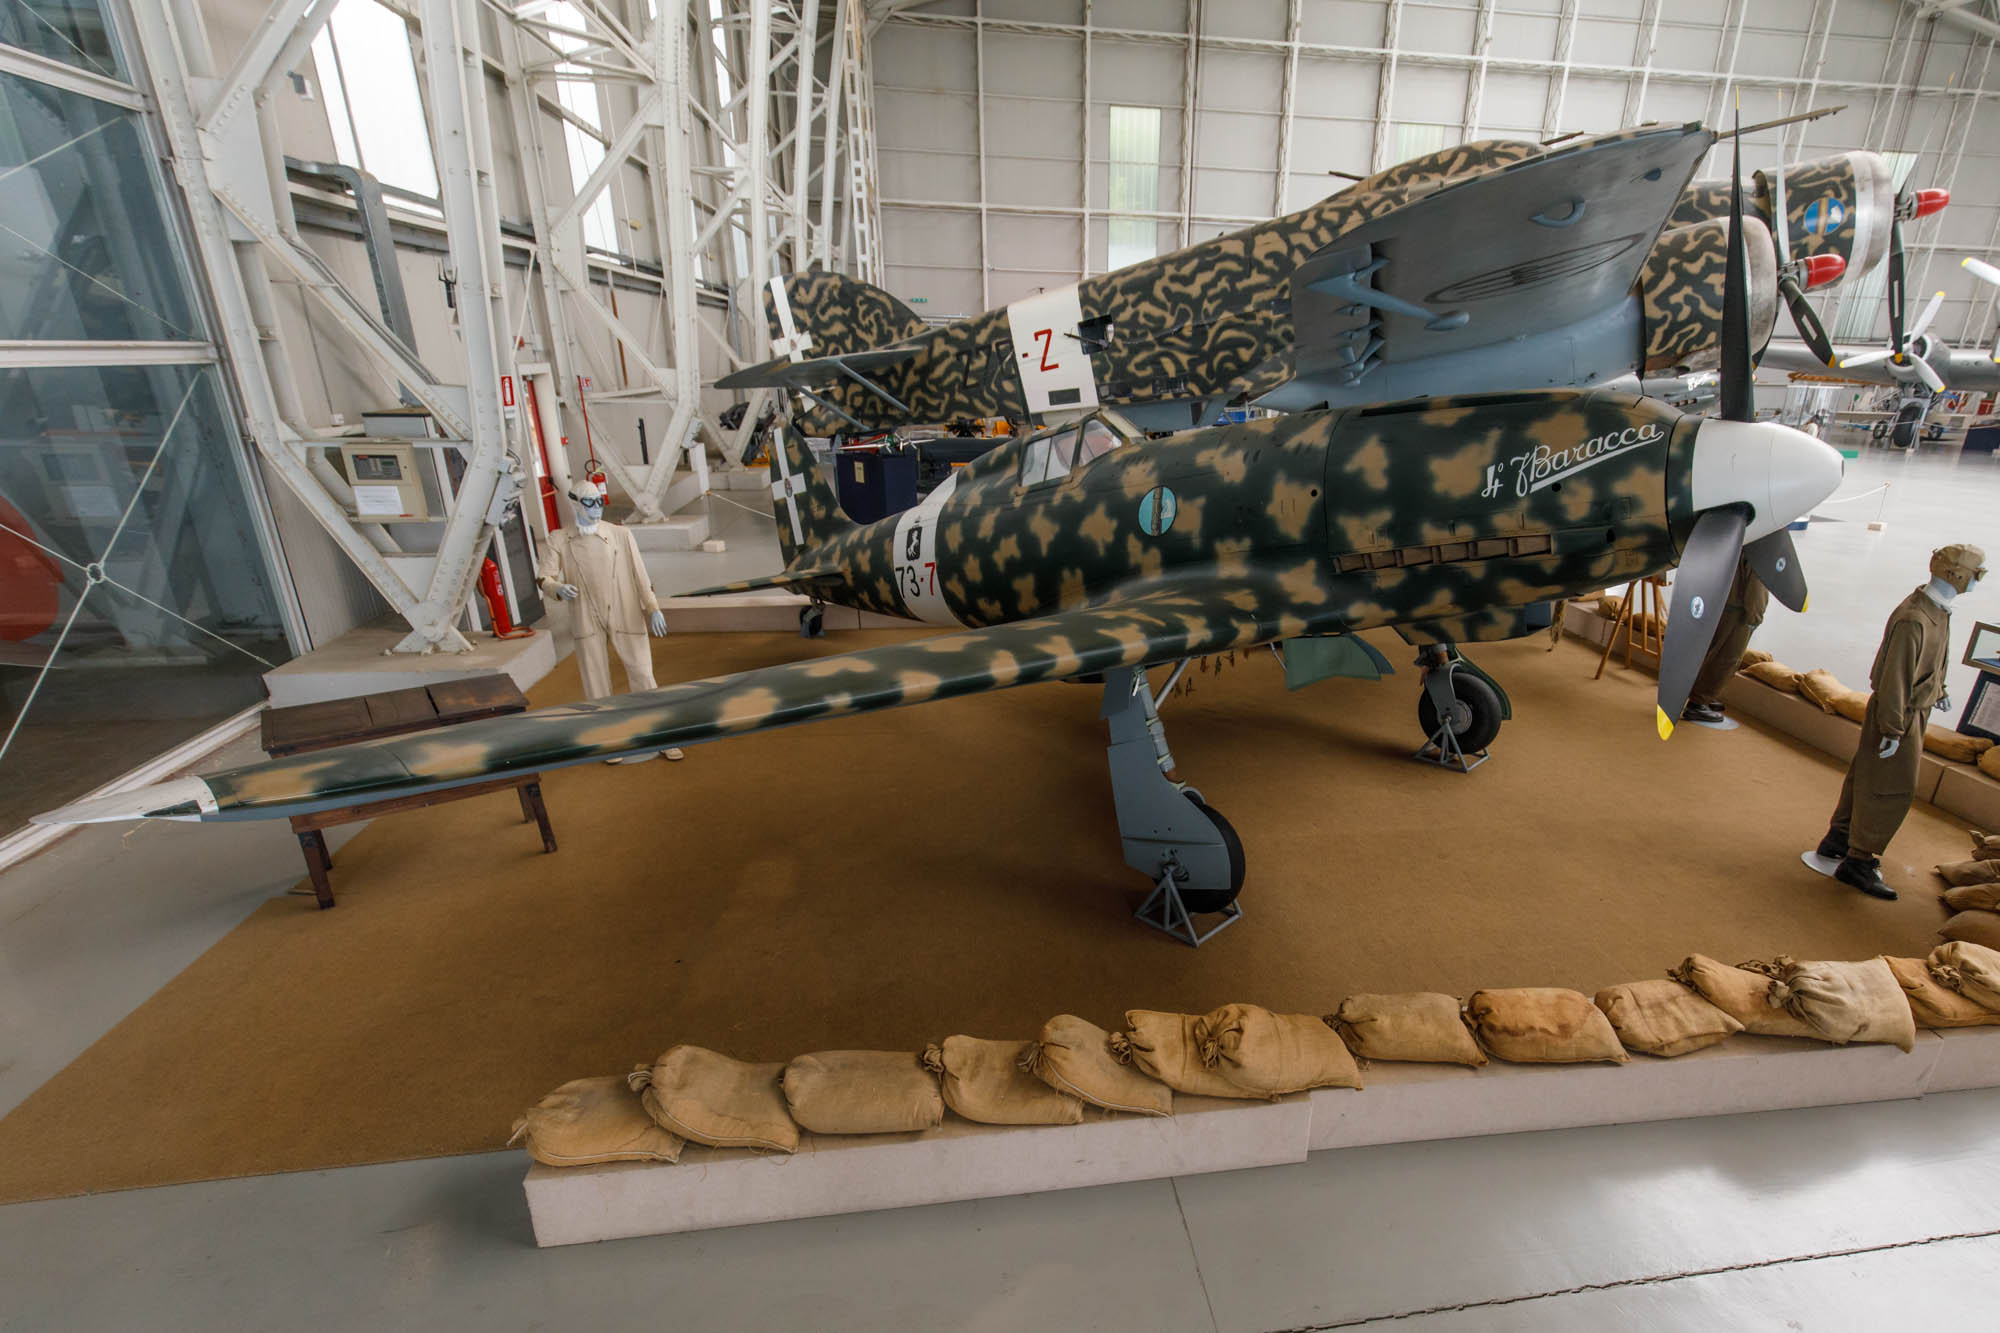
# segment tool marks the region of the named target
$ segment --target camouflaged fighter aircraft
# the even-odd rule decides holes
[[[1480,750],[1510,711],[1502,693],[1455,645],[1521,635],[1536,605],[1679,566],[1661,657],[1656,723],[1663,739],[1673,732],[1741,558],[1785,605],[1803,608],[1806,588],[1786,526],[1834,491],[1843,469],[1837,452],[1801,431],[1752,420],[1747,268],[1740,190],[1729,222],[1723,314],[1722,419],[1688,416],[1656,401],[1604,390],[1472,395],[1273,417],[1147,444],[1108,410],[995,449],[956,473],[911,510],[862,526],[847,520],[795,430],[782,429],[771,452],[772,494],[788,566],[782,574],[730,587],[799,586],[822,599],[955,628],[938,636],[428,732],[318,751],[75,804],[37,820],[71,822],[144,817],[208,820],[280,817],[827,718],[1036,683],[1102,676],[1114,800],[1126,862],[1156,885],[1140,917],[1196,944],[1190,913],[1234,912],[1246,865],[1234,828],[1179,777],[1156,707],[1193,655],[1278,644],[1292,688],[1337,675],[1377,677],[1389,666],[1357,633],[1388,626],[1421,651],[1420,721],[1438,750]],[[1177,662],[1157,691],[1147,669]]]
[[[822,270],[772,278],[763,297],[778,359],[721,378],[718,388],[788,388],[809,402],[795,418],[811,436],[998,415],[1046,421],[1109,405],[1146,430],[1187,429],[1241,403],[1285,411],[1386,401],[1418,394],[1593,385],[1632,375],[1712,366],[1719,346],[1728,188],[1687,182],[1716,135],[1696,124],[1645,128],[1557,145],[1489,139],[1426,155],[1371,176],[1308,209],[933,330],[889,292]],[[1751,328],[1760,347],[1771,329],[1781,288],[1799,318],[1803,292],[1879,261],[1888,174],[1879,157],[1861,152],[1789,169],[1798,270],[1780,269],[1762,215],[1749,221]]]
[[[1533,605],[1661,571],[1721,541],[1717,609],[1744,541],[1789,544],[1784,525],[1832,492],[1842,473],[1836,452],[1785,426],[1702,419],[1626,393],[1546,391],[1430,400],[1275,417],[1146,443],[1109,411],[997,448],[956,473],[915,508],[866,526],[850,523],[797,434],[784,430],[770,464],[788,571],[757,583],[804,587],[829,601],[951,628],[933,637],[261,763],[66,807],[41,822],[147,817],[216,820],[278,817],[827,718],[1040,682],[1102,674],[1116,805],[1128,863],[1152,880],[1173,879],[1183,911],[1219,911],[1232,904],[1245,875],[1242,848],[1230,826],[1179,779],[1155,708],[1171,682],[1156,689],[1145,669],[1219,651],[1280,643],[1289,685],[1391,669],[1356,633],[1388,625],[1424,652],[1423,730],[1449,729],[1467,751],[1483,747],[1509,710],[1503,694],[1451,646],[1527,633]],[[1701,656],[1700,623],[1677,616],[1668,622],[1669,654]],[[1680,715],[1688,680],[1660,703],[1663,728]]]

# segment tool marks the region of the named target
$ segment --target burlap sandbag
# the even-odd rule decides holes
[[[1362,1080],[1354,1058],[1340,1037],[1324,1019],[1315,1015],[1277,1014],[1255,1005],[1232,1004],[1219,1007],[1196,1021],[1195,1032],[1203,1064],[1236,1085],[1259,1093],[1280,1095],[1322,1087],[1361,1088]]]
[[[1949,941],[1968,943],[2000,951],[2000,913],[1975,910],[1955,913],[1939,931],[1939,935]]]
[[[622,1076],[613,1076],[571,1080],[548,1094],[514,1123],[510,1144],[526,1137],[526,1148],[535,1161],[552,1166],[571,1166],[620,1161],[677,1162],[685,1140],[652,1121],[639,1095]]]
[[[1194,1029],[1202,1016],[1137,1010],[1126,1013],[1127,1031],[1113,1036],[1110,1049],[1115,1057],[1129,1050],[1130,1058],[1142,1071],[1180,1093],[1200,1096],[1237,1099],[1266,1097],[1275,1100],[1275,1095],[1239,1086],[1202,1063],[1199,1037]]]
[[[1820,1039],[1836,1044],[1861,1043],[1892,1043],[1907,1053],[1914,1049],[1915,1031],[1912,1010],[1897,979],[1882,957],[1858,962],[1829,961],[1793,962],[1785,966],[1770,993],[1795,1017],[1808,1025]]]
[[[1987,834],[1977,829],[1969,829],[1968,833],[1972,843],[1972,856],[1976,859],[1992,861],[2000,861],[2000,835]]]
[[[1852,692],[1827,669],[1816,669],[1799,675],[1796,687],[1798,693],[1828,713],[1835,713],[1834,699]]]
[[[1937,864],[1934,869],[1947,883],[1955,887],[1973,885],[1988,885],[2000,883],[2000,861],[1982,860],[1973,860],[1963,862]]]
[[[1992,1025],[2000,1025],[2000,1012],[1991,1012],[1944,986],[1931,976],[1923,959],[1889,957],[1884,960],[1898,981],[1911,1008],[1916,1027],[1932,1029]]]
[[[1610,1022],[1620,1042],[1628,1049],[1659,1057],[1674,1057],[1711,1046],[1744,1029],[1740,1022],[1692,990],[1670,979],[1662,978],[1615,986],[1598,992],[1593,1001]]]
[[[1844,689],[1831,700],[1833,711],[1848,720],[1858,723],[1863,722],[1872,696],[1870,692]]]
[[[1764,684],[1784,692],[1798,692],[1800,673],[1775,661],[1763,661],[1744,667],[1744,673]]]
[[[2000,1012],[2000,948],[1972,941],[1956,940],[1939,946],[1931,952],[1927,962],[1932,977],[1947,988],[1991,1011]]]
[[[1927,724],[1925,732],[1925,750],[1953,762],[1976,764],[1981,756],[1993,748],[1993,742],[1985,738],[1970,736],[1932,724]]]
[[[940,1073],[944,1102],[958,1116],[977,1123],[1001,1125],[1067,1125],[1080,1123],[1083,1117],[1083,1102],[1050,1086],[1030,1071],[1035,1042],[979,1039],[958,1034],[926,1049],[925,1064]]]
[[[1482,1046],[1495,1057],[1514,1063],[1627,1062],[1629,1058],[1604,1014],[1582,993],[1560,988],[1512,988],[1477,991],[1468,999],[1465,1012]]]
[[[1024,1058],[1030,1072],[1052,1088],[1104,1109],[1163,1117],[1172,1113],[1172,1089],[1131,1064],[1130,1043],[1121,1043],[1124,1058],[1112,1054],[1113,1034],[1078,1016],[1058,1015],[1044,1024],[1038,1044]]]
[[[1680,966],[1669,971],[1670,978],[1694,990],[1743,1025],[1744,1030],[1753,1034],[1813,1038],[1819,1034],[1770,1000],[1773,969],[1767,964],[1758,964],[1767,971],[1729,966],[1700,954],[1689,956]]]
[[[798,1128],[788,1113],[780,1085],[784,1064],[748,1064],[700,1047],[682,1044],[669,1050],[650,1068],[642,1067],[627,1077],[630,1086],[641,1093],[645,1110],[657,1124],[684,1138],[713,1147],[744,1147],[793,1153],[797,1148]]]
[[[922,1131],[936,1128],[942,1123],[944,1106],[936,1077],[917,1053],[843,1050],[802,1054],[785,1066],[781,1081],[785,1104],[792,1119],[802,1128],[819,1134],[866,1134]]]
[[[1350,995],[1330,1020],[1355,1055],[1368,1060],[1451,1063],[1472,1067],[1485,1066],[1487,1059],[1464,1022],[1460,1002],[1455,997],[1437,993],[1400,993]]]
[[[1774,657],[1772,653],[1761,649],[1750,648],[1743,651],[1739,661],[1739,670],[1746,670],[1752,666],[1773,661]]]
[[[1966,885],[1947,890],[1941,897],[1946,906],[1955,911],[2000,911],[2000,882]]]
[[[2000,781],[2000,746],[1996,746],[1980,755],[1977,762],[1981,772]]]

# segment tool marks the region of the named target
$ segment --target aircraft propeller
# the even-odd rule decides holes
[[[1969,256],[1961,260],[1961,265],[1978,279],[2000,288],[2000,269],[1982,260]],[[1996,343],[1991,355],[1994,362],[2000,362],[2000,339],[1996,339]]]
[[[1662,740],[1671,735],[1715,634],[1739,560],[1746,560],[1782,605],[1804,611],[1808,593],[1788,529],[1782,525],[1745,545],[1753,511],[1745,501],[1727,501],[1702,510],[1683,546],[1662,644],[1655,718]],[[1740,134],[1733,145],[1731,204],[1722,325],[1720,375],[1720,422],[1705,423],[1702,430],[1715,433],[1719,445],[1729,439],[1728,428],[1767,430],[1754,424],[1754,390],[1746,258],[1743,247],[1743,215]]]
[[[1892,359],[1897,366],[1912,366],[1921,380],[1934,392],[1942,392],[1946,384],[1926,360],[1931,346],[1924,333],[1943,302],[1944,292],[1936,292],[1906,336],[1904,330],[1906,307],[1906,266],[1901,222],[1929,216],[1949,203],[1949,192],[1939,189],[1928,189],[1900,195],[1892,216],[1887,295],[1891,326],[1889,346],[1842,360],[1842,369]]]
[[[1778,285],[1801,339],[1821,362],[1830,367],[1838,364],[1831,340],[1806,295],[1806,291],[1835,281],[1845,272],[1846,261],[1834,253],[1805,257],[1795,266],[1789,250],[1789,218],[1786,201],[1783,137],[1780,133],[1778,160],[1771,181],[1773,197],[1773,231],[1777,252]]]

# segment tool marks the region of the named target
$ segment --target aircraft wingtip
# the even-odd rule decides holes
[[[84,798],[53,810],[31,815],[31,823],[58,826],[155,818],[178,819],[198,819],[218,808],[213,792],[201,778],[188,776],[125,791]]]

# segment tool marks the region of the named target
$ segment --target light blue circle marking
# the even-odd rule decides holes
[[[1805,229],[1811,235],[1830,235],[1840,228],[1845,219],[1845,205],[1838,199],[1829,198],[1815,201],[1809,205],[1804,215]]]
[[[1172,528],[1177,512],[1177,498],[1172,490],[1164,486],[1156,486],[1142,497],[1139,508],[1140,527],[1149,535],[1158,537]]]

